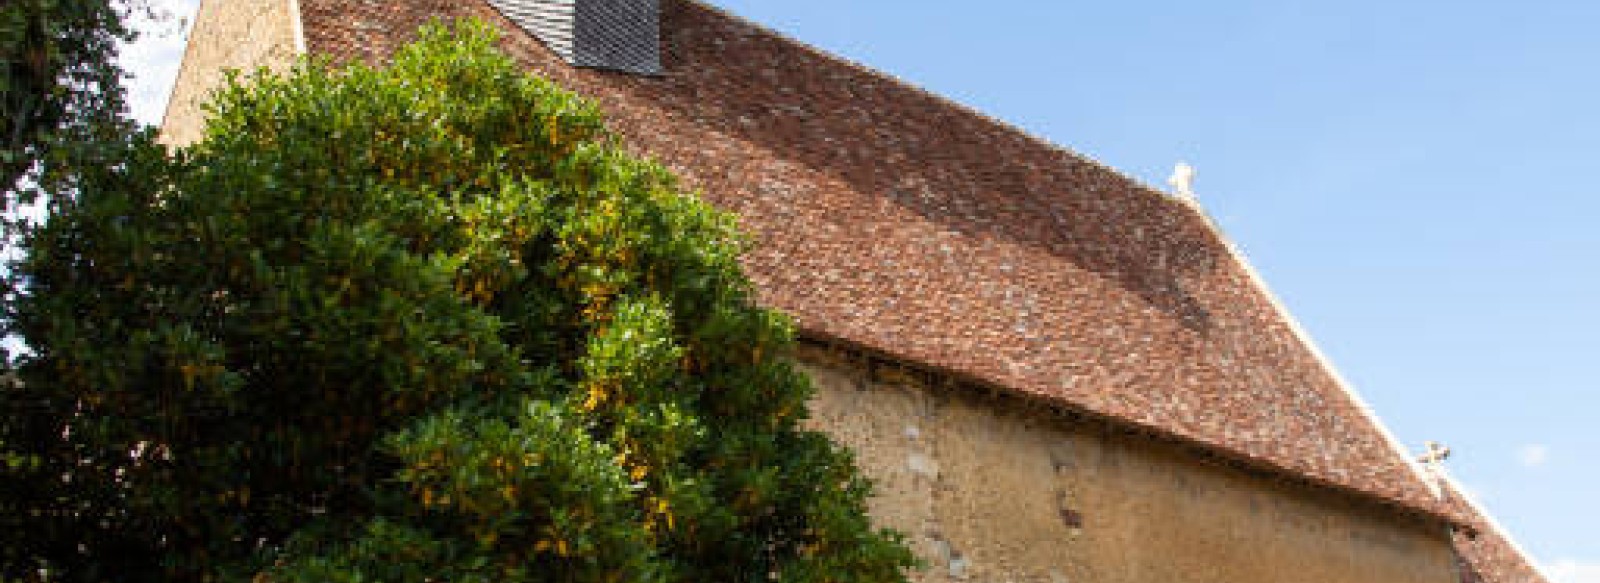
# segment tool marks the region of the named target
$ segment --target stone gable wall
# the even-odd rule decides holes
[[[202,0],[189,38],[183,62],[162,124],[161,139],[167,144],[184,145],[198,140],[204,126],[205,114],[201,107],[211,92],[223,85],[226,71],[232,69],[247,71],[260,67],[279,70],[288,68],[300,52],[296,39],[296,16],[293,12],[293,0]]]

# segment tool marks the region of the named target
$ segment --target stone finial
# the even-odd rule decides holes
[[[1425,444],[1426,452],[1417,459],[1431,470],[1436,470],[1442,468],[1443,462],[1449,458],[1451,454],[1450,448],[1441,443],[1428,440]]]
[[[1180,161],[1175,166],[1172,174],[1167,183],[1172,187],[1172,194],[1180,198],[1192,201],[1196,199],[1193,189],[1193,185],[1196,174],[1195,168],[1188,163]]]
[[[1445,460],[1450,460],[1450,446],[1438,442],[1422,442],[1423,454],[1415,457],[1417,462],[1422,464],[1422,480],[1427,483],[1427,489],[1432,490],[1435,498],[1445,499]]]
[[[1425,473],[1424,478],[1436,498],[1444,499],[1445,493],[1444,485],[1447,478],[1443,462],[1451,456],[1450,448],[1441,443],[1433,441],[1425,441],[1425,452],[1417,458]]]

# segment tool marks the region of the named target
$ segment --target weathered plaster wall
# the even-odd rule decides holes
[[[869,510],[880,523],[906,533],[929,567],[917,581],[1151,583],[1455,583],[1459,581],[1448,535],[1442,526],[1396,515],[1381,506],[1207,462],[1174,446],[1124,434],[1099,421],[1069,421],[1053,413],[1025,410],[1020,404],[928,385],[918,376],[871,369],[841,353],[806,347],[798,360],[820,389],[813,406],[813,423],[853,449],[879,488]]]
[[[162,142],[178,145],[187,144],[199,139],[204,126],[205,114],[201,108],[211,91],[223,85],[225,71],[231,69],[252,70],[258,66],[281,70],[287,68],[300,52],[296,39],[297,16],[293,12],[294,0],[202,0],[162,126]]]

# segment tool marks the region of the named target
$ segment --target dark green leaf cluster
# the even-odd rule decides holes
[[[386,67],[303,65],[282,76],[261,72],[218,93],[204,141],[170,156],[144,138],[123,163],[84,173],[78,196],[56,201],[51,221],[30,237],[10,317],[32,352],[16,363],[17,379],[0,392],[0,437],[21,461],[0,471],[0,577],[70,581],[899,581],[912,559],[893,533],[873,530],[862,510],[868,489],[847,452],[801,426],[811,386],[784,358],[794,334],[786,317],[757,307],[736,259],[746,244],[732,218],[684,192],[661,165],[630,155],[608,134],[595,105],[521,70],[497,49],[487,25],[429,26]]]
[[[17,197],[25,176],[57,166],[103,163],[117,149],[115,145],[133,126],[126,118],[122,73],[115,60],[118,43],[132,40],[133,32],[126,24],[126,17],[143,2],[115,4],[110,0],[8,0],[0,4],[0,193],[5,193],[0,208],[8,208]]]

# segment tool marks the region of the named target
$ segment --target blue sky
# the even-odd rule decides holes
[[[1198,197],[1344,374],[1408,447],[1439,439],[1455,449],[1448,467],[1562,583],[1600,583],[1600,503],[1599,429],[1600,385],[1600,227],[1600,33],[1600,2],[1344,1],[1087,2],[907,0],[849,1],[712,0],[733,12],[987,112],[1159,186],[1179,159],[1196,165]],[[181,53],[181,35],[168,35],[129,49],[137,114],[156,121]],[[193,0],[163,0],[179,15],[192,10]]]

